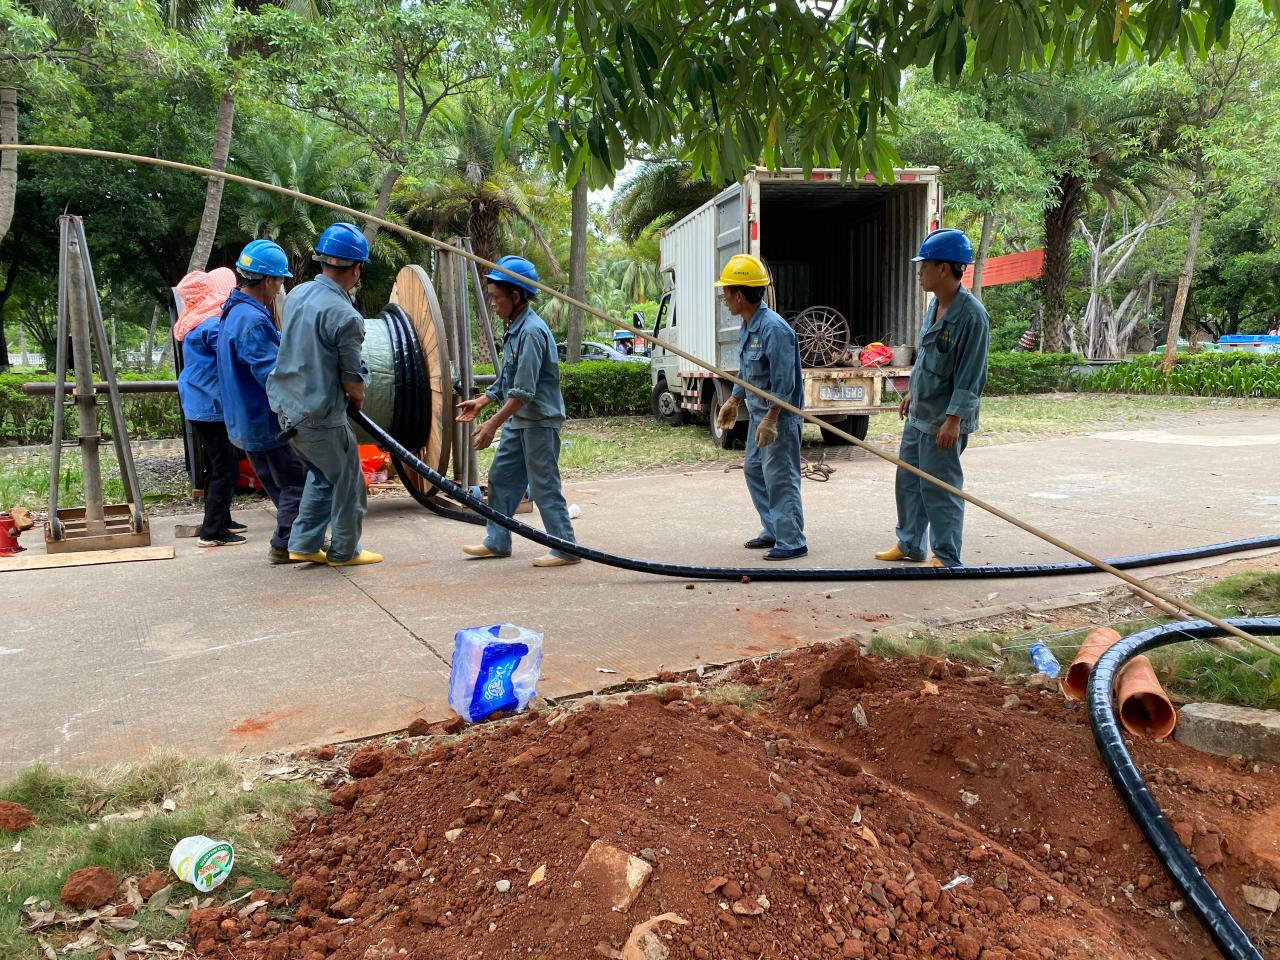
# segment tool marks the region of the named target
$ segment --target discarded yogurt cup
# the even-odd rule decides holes
[[[200,835],[185,838],[178,842],[170,856],[170,867],[180,880],[190,884],[203,893],[207,893],[218,887],[229,877],[234,865],[234,852],[231,844],[225,841],[219,841]]]

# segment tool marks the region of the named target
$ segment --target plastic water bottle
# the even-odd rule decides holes
[[[1056,678],[1060,672],[1060,664],[1054,655],[1044,643],[1038,642],[1030,647],[1029,652],[1031,660],[1039,672],[1050,678]]]

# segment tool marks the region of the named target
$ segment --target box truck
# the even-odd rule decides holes
[[[859,438],[865,437],[870,414],[895,409],[910,372],[910,355],[926,305],[912,261],[925,234],[940,225],[942,193],[938,167],[895,170],[893,182],[880,184],[873,178],[845,181],[837,170],[752,169],[736,183],[661,233],[659,262],[665,284],[654,332],[694,356],[732,373],[737,373],[739,320],[726,310],[714,284],[731,255],[748,252],[766,262],[773,282],[765,300],[796,328],[802,351],[805,408]],[[651,366],[653,414],[675,425],[692,420],[709,423],[714,441],[726,448],[743,446],[746,435],[746,404],[740,405],[738,422],[728,431],[716,429],[716,411],[732,390],[731,383],[655,345]],[[858,354],[873,341],[893,347],[890,365],[862,367]],[[823,431],[828,444],[844,442]]]

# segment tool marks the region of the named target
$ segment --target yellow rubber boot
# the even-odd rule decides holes
[[[307,562],[321,564],[328,562],[328,557],[324,550],[320,550],[312,553],[305,553],[289,552],[289,559],[292,561]]]
[[[363,549],[361,549],[359,553],[347,560],[343,561],[328,561],[329,566],[338,567],[353,566],[375,564],[380,562],[384,559],[381,554]]]
[[[875,559],[882,561],[903,561],[911,559],[907,555],[902,552],[899,546],[895,545],[891,549],[875,553]]]
[[[924,566],[931,567],[945,567],[944,563],[938,557],[934,556]]]

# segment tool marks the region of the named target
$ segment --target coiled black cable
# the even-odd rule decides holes
[[[387,325],[393,357],[393,370],[394,382],[392,422],[388,430],[397,440],[410,449],[419,449],[427,443],[431,428],[431,416],[427,376],[418,337],[410,319],[399,305],[389,304],[383,310],[381,315]]]
[[[900,566],[867,568],[717,567],[662,562],[623,557],[561,539],[505,516],[448,478],[438,473],[357,409],[349,407],[349,415],[389,452],[402,479],[407,479],[406,468],[422,476],[452,498],[480,515],[451,516],[459,513],[429,502],[428,498],[415,496],[418,502],[441,515],[476,523],[492,521],[516,534],[557,551],[618,568],[685,579],[779,581],[789,582],[978,579],[1049,576],[1094,572],[1098,569],[1085,561],[1034,564],[945,567]],[[1280,546],[1280,535],[1269,535],[1190,548],[1124,557],[1106,561],[1118,569],[1132,569],[1216,556],[1248,550]]]
[[[1114,785],[1157,856],[1210,935],[1218,950],[1229,960],[1264,960],[1263,956],[1215,892],[1162,813],[1126,747],[1112,705],[1112,685],[1121,668],[1134,656],[1159,647],[1187,640],[1218,638],[1224,631],[1202,620],[1169,624],[1138,633],[1117,642],[1098,661],[1091,672],[1086,701],[1095,741]],[[1226,622],[1258,636],[1280,636],[1280,618],[1233,618]]]

